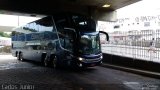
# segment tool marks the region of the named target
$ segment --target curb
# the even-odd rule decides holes
[[[160,79],[160,73],[156,72],[154,72],[143,70],[136,69],[127,67],[120,66],[109,64],[104,63],[100,66],[105,67],[115,69],[124,71],[137,74],[149,77],[157,78]]]

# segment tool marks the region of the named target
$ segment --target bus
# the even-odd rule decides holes
[[[56,14],[49,16],[43,18],[32,22],[25,25],[17,28],[12,31],[12,55],[16,57],[17,57],[17,59],[22,61],[25,60],[30,60],[40,62],[42,62],[44,66],[52,66],[55,68],[60,67],[65,65],[69,66],[84,67],[90,67],[100,65],[102,62],[103,54],[102,56],[100,41],[100,33],[105,35],[106,37],[106,41],[110,39],[107,33],[102,31],[96,31],[96,23],[92,18],[85,15],[83,15],[66,13],[64,14]]]

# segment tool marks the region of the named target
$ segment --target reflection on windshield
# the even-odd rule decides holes
[[[83,30],[91,31],[95,31],[96,30],[96,26],[95,21],[84,16],[79,16],[81,15],[77,16],[79,15],[73,15],[72,18],[73,23],[76,27],[77,28],[82,31]]]
[[[97,35],[82,35],[80,40],[80,44],[81,48],[80,46],[80,52],[84,54],[94,54],[100,52],[99,38],[99,37],[98,33]]]

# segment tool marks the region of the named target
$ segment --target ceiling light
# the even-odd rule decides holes
[[[101,7],[103,7],[107,8],[111,6],[112,5],[106,4]]]

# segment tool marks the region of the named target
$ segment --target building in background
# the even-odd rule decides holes
[[[160,0],[143,0],[139,2],[125,7],[118,10],[117,11],[117,16],[118,18],[116,22],[105,22],[99,21],[98,24],[98,30],[109,32],[110,40],[110,42],[108,43],[103,44],[102,46],[103,53],[107,53],[112,55],[116,55],[124,57],[128,57],[130,58],[143,60],[157,62],[155,63],[160,63],[160,5],[159,7]],[[150,50],[152,46],[153,48],[154,46],[154,50]],[[151,44],[151,43],[154,45],[153,47]]]
[[[0,38],[0,46],[11,46],[11,38],[1,37]]]

